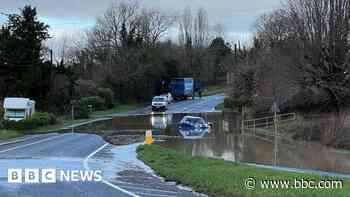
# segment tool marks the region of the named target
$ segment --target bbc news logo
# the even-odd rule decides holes
[[[43,169],[8,169],[8,183],[56,183],[57,181],[64,182],[80,182],[78,181],[87,182],[102,182],[102,171],[97,170],[95,171],[70,170]]]

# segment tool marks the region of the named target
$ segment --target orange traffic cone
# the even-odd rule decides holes
[[[153,143],[152,130],[147,130],[146,132],[145,143],[148,145],[154,144]]]

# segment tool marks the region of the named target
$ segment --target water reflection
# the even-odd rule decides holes
[[[150,117],[151,121],[151,124],[152,128],[159,129],[166,129],[172,122],[173,114],[160,114],[152,113]]]

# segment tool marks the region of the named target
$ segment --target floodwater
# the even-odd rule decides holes
[[[156,142],[162,146],[195,156],[202,156],[225,159],[225,160],[249,163],[283,167],[317,170],[334,173],[350,174],[350,152],[341,152],[314,142],[301,142],[271,137],[267,137],[250,134],[241,135],[239,128],[239,120],[235,119],[235,114],[225,114],[213,112],[214,113],[192,114],[154,114],[141,116],[117,117],[105,122],[94,125],[95,130],[112,130],[124,133],[139,133],[151,128],[157,140],[157,136],[169,136],[164,140]],[[213,124],[213,126],[201,139],[184,139],[179,130],[179,123],[183,117],[189,115],[198,116]]]

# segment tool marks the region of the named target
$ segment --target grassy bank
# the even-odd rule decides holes
[[[35,129],[31,130],[24,131],[16,130],[12,130],[0,129],[0,140],[6,140],[10,139],[24,136],[27,134],[44,134],[54,132],[59,132],[59,130],[65,127],[70,125],[79,123],[84,122],[89,120],[91,119],[83,119],[73,120],[65,119],[61,119],[60,118],[59,123],[52,125],[48,125],[43,127],[39,127]]]
[[[270,170],[257,168],[250,166],[229,162],[222,160],[212,159],[201,157],[192,157],[188,155],[181,154],[172,150],[166,149],[156,145],[146,146],[145,145],[138,148],[138,158],[142,160],[157,172],[161,176],[170,181],[174,181],[194,188],[196,191],[207,194],[210,196],[231,196],[229,197],[239,196],[258,197],[262,196],[266,197],[281,196],[301,197],[318,196],[324,197],[333,196],[349,196],[350,188],[349,182],[343,182],[343,189],[261,189],[259,181],[268,179],[271,180],[287,180],[294,181],[294,179],[301,180],[301,179],[318,181],[323,180],[339,180],[335,178],[325,177],[309,174],[290,173]],[[249,178],[254,178],[257,182],[255,190],[249,190],[245,188],[245,180]]]
[[[202,94],[204,96],[208,96],[218,94],[224,93],[225,91],[225,87],[223,86],[210,86],[206,87]]]
[[[20,132],[12,130],[1,130],[0,128],[0,140],[5,140],[13,138],[16,138],[22,136],[22,134]]]
[[[118,104],[113,108],[108,110],[102,111],[97,111],[92,113],[91,116],[93,117],[97,117],[109,115],[117,113],[125,112],[135,110],[139,108],[141,108],[145,106],[145,104],[135,103],[131,103],[129,104]]]
[[[58,119],[58,123],[53,125],[49,125],[42,127],[37,128],[29,131],[23,132],[22,131],[10,130],[0,129],[0,140],[5,140],[23,136],[26,135],[23,133],[32,134],[43,134],[52,132],[56,132],[68,126],[85,122],[92,120],[96,118],[105,116],[117,113],[125,112],[137,109],[143,106],[142,104],[138,104],[133,103],[131,104],[116,105],[113,109],[111,109],[103,111],[98,111],[94,112],[91,114],[91,118],[87,119],[79,119],[73,120],[69,117],[59,117]]]

